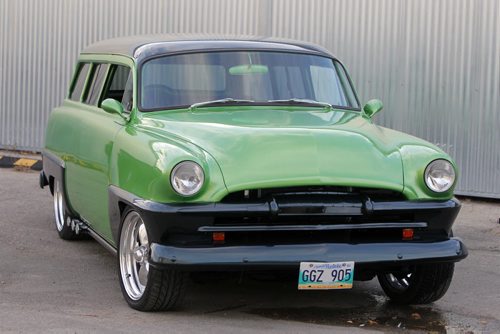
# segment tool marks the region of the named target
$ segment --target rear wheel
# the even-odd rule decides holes
[[[69,240],[74,240],[79,236],[71,229],[71,219],[68,214],[66,209],[65,196],[63,187],[61,182],[56,179],[53,184],[53,196],[54,206],[55,224],[59,235],[62,239]]]
[[[394,302],[404,304],[427,304],[435,301],[441,298],[445,294],[448,289],[452,279],[454,270],[454,263],[436,263],[434,264],[418,265],[414,266],[407,272],[382,273],[378,275],[378,279],[382,288],[388,297]]]
[[[161,311],[170,309],[176,306],[181,300],[185,291],[186,278],[185,274],[176,270],[168,269],[160,269],[150,266],[149,261],[150,244],[146,226],[138,212],[129,209],[124,214],[121,228],[118,255],[119,276],[121,289],[125,299],[132,308],[142,311]]]

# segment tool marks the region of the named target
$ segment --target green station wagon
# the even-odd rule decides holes
[[[461,206],[453,196],[457,166],[446,153],[426,141],[373,124],[372,117],[383,108],[379,100],[371,100],[362,107],[345,67],[327,50],[307,43],[264,38],[211,38],[196,36],[162,35],[111,39],[93,45],[81,52],[67,97],[51,114],[47,128],[40,186],[49,186],[54,199],[55,224],[61,239],[76,239],[82,234],[89,234],[116,255],[121,290],[130,307],[145,311],[167,310],[178,304],[185,290],[187,273],[193,271],[265,270],[295,272],[298,289],[350,289],[354,281],[378,279],[385,293],[396,302],[410,304],[431,303],[444,295],[452,279],[455,262],[467,257],[467,249],[460,239],[452,236],[452,226]]]

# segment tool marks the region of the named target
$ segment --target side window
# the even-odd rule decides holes
[[[112,98],[122,103],[126,111],[130,111],[132,107],[133,89],[133,81],[131,69],[129,67],[120,65],[112,65],[111,69],[108,76],[107,85],[104,95],[102,99]]]
[[[81,100],[81,96],[84,89],[86,80],[90,69],[90,64],[88,63],[82,63],[79,67],[77,76],[72,88],[72,90],[69,96],[70,99],[75,101],[79,101]]]
[[[87,90],[85,101],[85,103],[92,105],[97,105],[99,101],[100,94],[104,85],[106,74],[110,64],[94,64],[93,69],[92,77],[89,88]]]

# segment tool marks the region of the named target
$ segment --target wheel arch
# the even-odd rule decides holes
[[[72,207],[69,200],[66,189],[65,174],[66,176],[65,162],[59,157],[53,153],[46,150],[42,151],[42,157],[43,173],[47,181],[52,195],[54,194],[54,185],[56,178],[60,183],[62,188],[64,199],[64,204],[67,211],[70,215],[74,217],[78,217],[78,214]]]
[[[108,203],[109,207],[109,216],[110,226],[115,244],[116,248],[119,242],[120,236],[120,231],[123,215],[127,207],[130,207],[137,210],[137,205],[133,203],[136,199],[132,194],[125,191],[115,186],[108,186],[108,193],[109,199]]]

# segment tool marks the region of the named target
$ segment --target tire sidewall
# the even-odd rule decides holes
[[[61,238],[65,240],[75,240],[78,236],[71,228],[67,223],[68,216],[71,218],[67,209],[66,195],[64,187],[64,183],[60,180],[56,179],[54,181],[54,189],[53,200],[56,201],[56,193],[59,192],[62,198],[62,206],[63,210],[62,219],[62,228],[60,231],[57,225],[57,216],[58,214],[54,207],[54,223],[56,230]]]
[[[386,274],[379,274],[378,278],[382,288],[391,301],[402,304],[427,304],[435,301],[439,299],[445,294],[449,287],[454,274],[454,263],[436,263],[425,265],[416,265],[412,272],[412,279],[407,289],[403,290],[394,287],[388,278]]]
[[[135,300],[130,297],[127,292],[123,280],[121,270],[120,254],[121,250],[121,240],[122,234],[123,224],[127,216],[132,212],[136,212],[140,215],[138,211],[132,208],[128,207],[123,212],[120,224],[119,233],[119,240],[117,240],[117,254],[116,259],[118,275],[120,286],[123,296],[130,307],[142,311],[146,305],[147,301],[147,296],[149,295],[151,288],[151,276],[154,269],[152,266],[149,267],[148,278],[146,286],[142,295],[139,299]]]
[[[378,276],[379,281],[381,286],[384,291],[393,301],[403,303],[408,300],[412,300],[415,298],[422,279],[421,274],[421,270],[417,267],[415,267],[412,272],[412,276],[413,276],[409,285],[406,289],[402,290],[402,289],[395,288],[385,274]]]

